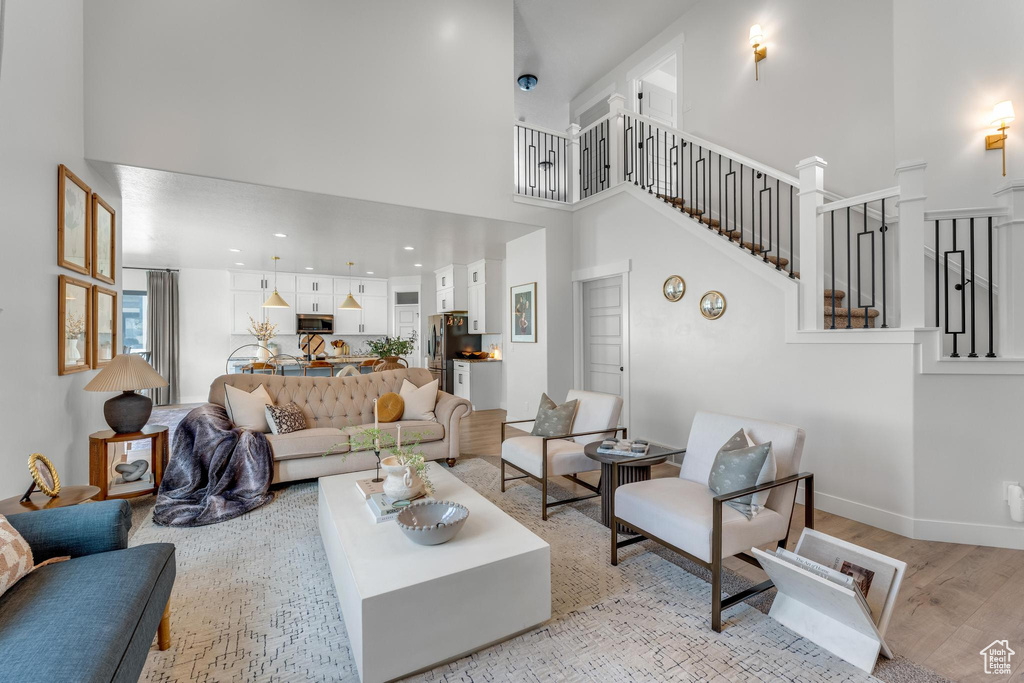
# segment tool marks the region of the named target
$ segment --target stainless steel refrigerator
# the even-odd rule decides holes
[[[454,362],[460,351],[481,351],[481,334],[469,334],[468,316],[464,311],[430,316],[427,349],[428,367],[433,376],[439,380],[439,389],[453,394],[454,380]]]

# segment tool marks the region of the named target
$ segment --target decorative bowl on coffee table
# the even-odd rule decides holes
[[[399,513],[396,522],[408,538],[420,545],[435,545],[447,542],[455,536],[468,518],[469,512],[465,506],[454,502],[442,501],[420,501],[413,503]]]

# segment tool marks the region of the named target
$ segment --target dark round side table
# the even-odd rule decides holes
[[[600,453],[597,450],[602,442],[598,441],[585,445],[584,452],[586,456],[601,463],[601,492],[602,498],[601,513],[602,523],[610,529],[615,488],[619,485],[649,480],[651,476],[651,466],[665,462],[671,456],[685,451],[685,449],[665,447],[651,443],[647,454],[640,457],[624,456]],[[621,525],[619,530],[628,533],[634,533]]]
[[[21,495],[0,500],[0,514],[7,516],[23,512],[57,508],[74,505],[90,500],[100,493],[100,489],[95,486],[62,486],[59,495],[52,498],[41,492],[35,492],[31,494],[30,501],[20,502]]]

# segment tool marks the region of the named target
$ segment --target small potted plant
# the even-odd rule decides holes
[[[257,340],[259,346],[258,359],[261,362],[265,362],[270,358],[270,353],[267,343],[276,336],[277,325],[266,320],[258,322],[250,316],[250,326],[248,330]]]
[[[386,336],[380,339],[366,341],[366,346],[370,353],[380,359],[373,367],[374,372],[406,368],[408,364],[401,356],[409,355],[415,350],[416,332],[414,331],[406,338]]]
[[[350,450],[343,454],[343,461],[350,453],[362,451],[373,451],[380,457],[381,451],[387,451],[391,454],[380,460],[380,465],[385,471],[387,478],[384,482],[384,493],[394,500],[415,498],[421,488],[431,495],[436,490],[427,473],[426,461],[419,447],[422,435],[418,433],[409,434],[407,440],[403,444],[399,425],[398,438],[379,428],[366,428],[351,438],[348,444]],[[323,455],[331,455],[344,444],[338,444]]]

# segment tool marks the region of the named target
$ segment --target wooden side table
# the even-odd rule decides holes
[[[107,429],[90,435],[90,483],[100,489],[96,500],[132,498],[156,492],[159,488],[164,468],[168,458],[168,427],[161,425],[146,425],[140,432],[119,434]],[[132,481],[116,485],[114,489],[110,488],[112,466],[116,458],[121,462],[129,463],[136,459],[131,457],[132,451],[127,451],[127,444],[149,440],[149,466],[144,476],[146,483],[139,485]],[[133,449],[140,452],[144,449]]]
[[[32,493],[29,501],[21,502],[21,496],[16,496],[0,501],[0,515],[7,516],[24,512],[56,508],[75,505],[95,498],[101,490],[95,486],[62,486],[59,495],[52,498],[41,492]]]

